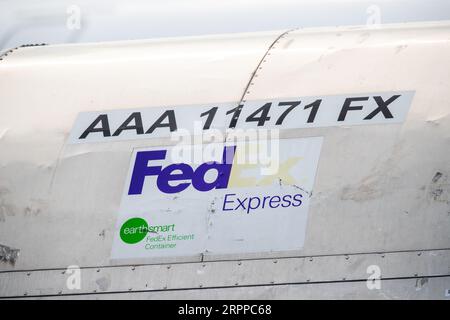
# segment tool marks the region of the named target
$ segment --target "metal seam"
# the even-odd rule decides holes
[[[44,46],[48,44],[44,43],[41,43],[43,44],[26,44],[15,47],[11,49],[7,49],[7,50],[0,54],[0,61],[4,60],[4,59],[12,53],[18,50],[18,49],[27,47]]]
[[[257,66],[253,72],[250,78],[240,99],[238,105],[240,105],[246,101],[245,96],[250,93],[249,89],[253,84],[254,86],[254,79],[257,77],[258,71],[262,69],[262,64],[266,63],[267,61],[267,57],[272,49],[274,49],[274,46],[283,38],[291,32],[299,29],[297,28],[293,28],[295,29],[290,29],[280,34],[270,45],[260,60]]]
[[[314,281],[289,282],[260,284],[236,285],[201,287],[191,287],[181,288],[161,289],[133,290],[96,292],[74,293],[47,294],[39,295],[7,296],[0,296],[0,300],[13,299],[39,298],[52,297],[88,296],[95,295],[118,294],[146,293],[163,292],[189,291],[194,290],[204,290],[225,289],[242,288],[265,287],[271,287],[303,285],[337,284],[342,283],[350,283],[367,282],[367,279],[352,279],[350,280],[336,280]],[[401,277],[380,278],[381,281],[408,280],[427,278],[449,278],[450,274],[441,275]]]
[[[113,265],[93,266],[88,266],[80,267],[80,269],[104,269],[115,268],[138,267],[156,266],[157,265],[162,266],[177,265],[190,264],[215,263],[234,262],[238,263],[243,261],[247,262],[269,260],[278,260],[280,261],[290,259],[308,259],[315,258],[338,257],[340,256],[345,258],[348,256],[373,255],[379,255],[383,256],[387,254],[406,253],[421,253],[435,251],[450,251],[450,248],[436,248],[434,249],[404,250],[392,251],[363,252],[357,253],[343,253],[335,254],[313,255],[292,256],[276,257],[247,258],[235,259],[223,259],[200,261],[201,260],[181,262],[168,262],[140,264]],[[36,272],[59,271],[65,271],[68,267],[59,267],[55,268],[26,269],[16,270],[1,270],[0,274],[17,273]]]

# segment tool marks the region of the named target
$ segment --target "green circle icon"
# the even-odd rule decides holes
[[[122,226],[120,230],[120,237],[122,241],[128,244],[134,244],[139,242],[144,239],[148,232],[148,224],[144,219],[140,218],[131,218],[125,222]]]

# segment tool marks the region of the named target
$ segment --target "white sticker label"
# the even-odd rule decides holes
[[[402,123],[406,118],[414,93],[413,91],[365,94],[304,97],[256,101],[248,101],[241,105],[236,103],[204,105],[169,107],[162,108],[157,107],[138,109],[127,109],[97,112],[86,112],[80,113],[76,120],[69,139],[69,143],[102,142],[136,139],[147,139],[153,137],[166,137],[180,129],[192,131],[198,123],[201,130],[217,129],[222,130],[238,128],[245,128],[284,129],[375,124]]]
[[[322,143],[322,137],[227,143],[215,143],[207,145],[190,145],[182,147],[184,161],[180,161],[180,150],[175,147],[153,147],[134,150],[121,202],[119,216],[117,221],[112,252],[112,259],[175,256],[187,256],[199,254],[225,254],[270,252],[302,249],[304,243],[308,209],[311,196]],[[275,170],[264,170],[271,166],[276,162]]]

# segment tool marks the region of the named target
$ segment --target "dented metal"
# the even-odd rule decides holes
[[[205,296],[208,291],[216,296],[241,297],[323,297],[444,298],[444,286],[449,286],[450,210],[450,130],[450,91],[450,22],[386,25],[376,29],[364,27],[325,28],[266,33],[94,44],[27,47],[16,51],[0,62],[0,244],[0,297],[69,295],[110,295],[152,297],[159,291],[174,290],[165,297]],[[133,149],[174,145],[168,137],[151,137],[147,139],[83,144],[68,144],[69,136],[78,115],[83,112],[159,107],[208,106],[223,103],[240,104],[282,98],[387,92],[416,91],[407,115],[402,123],[282,129],[280,139],[320,137],[324,140],[313,190],[304,190],[311,196],[304,247],[298,250],[266,253],[224,254],[209,252],[189,256],[111,261],[110,253],[121,197]],[[380,266],[387,288],[369,292],[366,285],[367,268],[374,264]],[[80,266],[83,281],[80,291],[68,290],[66,268],[71,265]],[[175,196],[167,214],[182,213],[184,203]],[[204,204],[211,215],[217,214],[217,202]],[[279,234],[287,239],[296,235]]]
[[[0,262],[4,262],[8,263],[15,264],[16,261],[19,255],[20,250],[18,249],[14,249],[7,246],[3,245],[0,244]]]

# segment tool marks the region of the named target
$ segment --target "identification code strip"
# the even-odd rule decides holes
[[[96,112],[84,112],[79,114],[70,135],[69,143],[108,142],[135,139],[147,139],[153,137],[167,137],[181,129],[193,132],[196,127],[205,132],[211,129],[223,130],[236,128],[245,129],[276,129],[285,129],[376,124],[402,123],[406,119],[415,91],[402,91],[362,94],[319,96],[253,101],[248,101],[241,105],[234,103],[164,107],[157,107],[134,109],[125,109]]]

